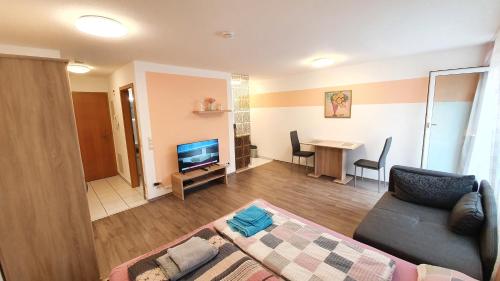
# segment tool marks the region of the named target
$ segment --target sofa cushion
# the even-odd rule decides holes
[[[354,239],[416,264],[426,263],[457,270],[477,279],[481,279],[482,275],[481,262],[477,238],[470,236],[459,235],[449,230],[447,225],[448,217],[450,212],[446,210],[419,205],[400,200],[390,192],[386,192],[357,228],[354,235]]]
[[[460,198],[465,194],[472,192],[475,182],[475,176],[448,177],[444,176],[423,175],[395,169],[396,170],[392,171],[396,197],[402,200],[428,206],[447,209],[452,209]]]
[[[451,230],[458,234],[467,235],[476,235],[480,230],[484,220],[484,215],[481,200],[481,194],[477,192],[472,192],[464,195],[455,205],[451,212],[449,217],[448,224]]]

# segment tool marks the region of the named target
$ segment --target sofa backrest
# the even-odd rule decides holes
[[[428,176],[443,177],[461,177],[464,175],[459,174],[443,172],[424,169],[404,166],[396,165],[391,168],[389,178],[388,190],[392,192],[394,192],[395,191],[393,174],[394,170],[398,170],[406,172],[424,175]],[[478,187],[476,182],[473,189],[473,190],[477,192]]]
[[[485,215],[485,220],[481,230],[479,239],[480,245],[480,252],[483,268],[483,280],[490,280],[494,267],[496,261],[498,248],[497,209],[495,199],[495,195],[493,190],[488,182],[483,180],[478,188],[482,196],[482,201],[483,211]]]

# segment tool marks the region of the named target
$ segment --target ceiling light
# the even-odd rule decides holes
[[[116,38],[120,37],[125,36],[128,32],[127,28],[121,23],[113,19],[105,17],[93,15],[86,15],[77,19],[75,24],[78,30],[90,34],[97,36],[103,37]]]
[[[67,66],[67,70],[70,72],[74,73],[81,74],[89,72],[92,68],[89,66],[84,64],[78,63],[72,63]]]
[[[313,60],[311,64],[313,65],[312,66],[316,68],[320,68],[332,65],[335,62],[331,59],[327,58],[320,58]]]

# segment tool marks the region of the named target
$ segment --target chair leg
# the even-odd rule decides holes
[[[354,187],[356,187],[356,182],[357,174],[356,176],[357,172],[357,166],[355,166],[355,168],[354,173],[355,171],[354,176]]]
[[[298,164],[300,168],[301,162],[301,157],[299,155],[299,159]]]
[[[292,153],[292,159],[291,164],[293,168],[294,160],[294,156]]]
[[[384,182],[384,187],[386,187],[386,169],[384,165],[383,169],[384,175],[383,174]]]
[[[361,167],[361,178],[363,182],[364,180],[363,173],[364,169],[365,168]]]
[[[378,194],[380,191],[380,168],[378,171],[378,182],[377,180],[378,186]]]

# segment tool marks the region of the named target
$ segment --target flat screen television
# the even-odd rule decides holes
[[[177,145],[178,164],[179,172],[183,173],[208,166],[219,162],[219,146],[218,139],[211,139],[197,142],[182,144]]]

